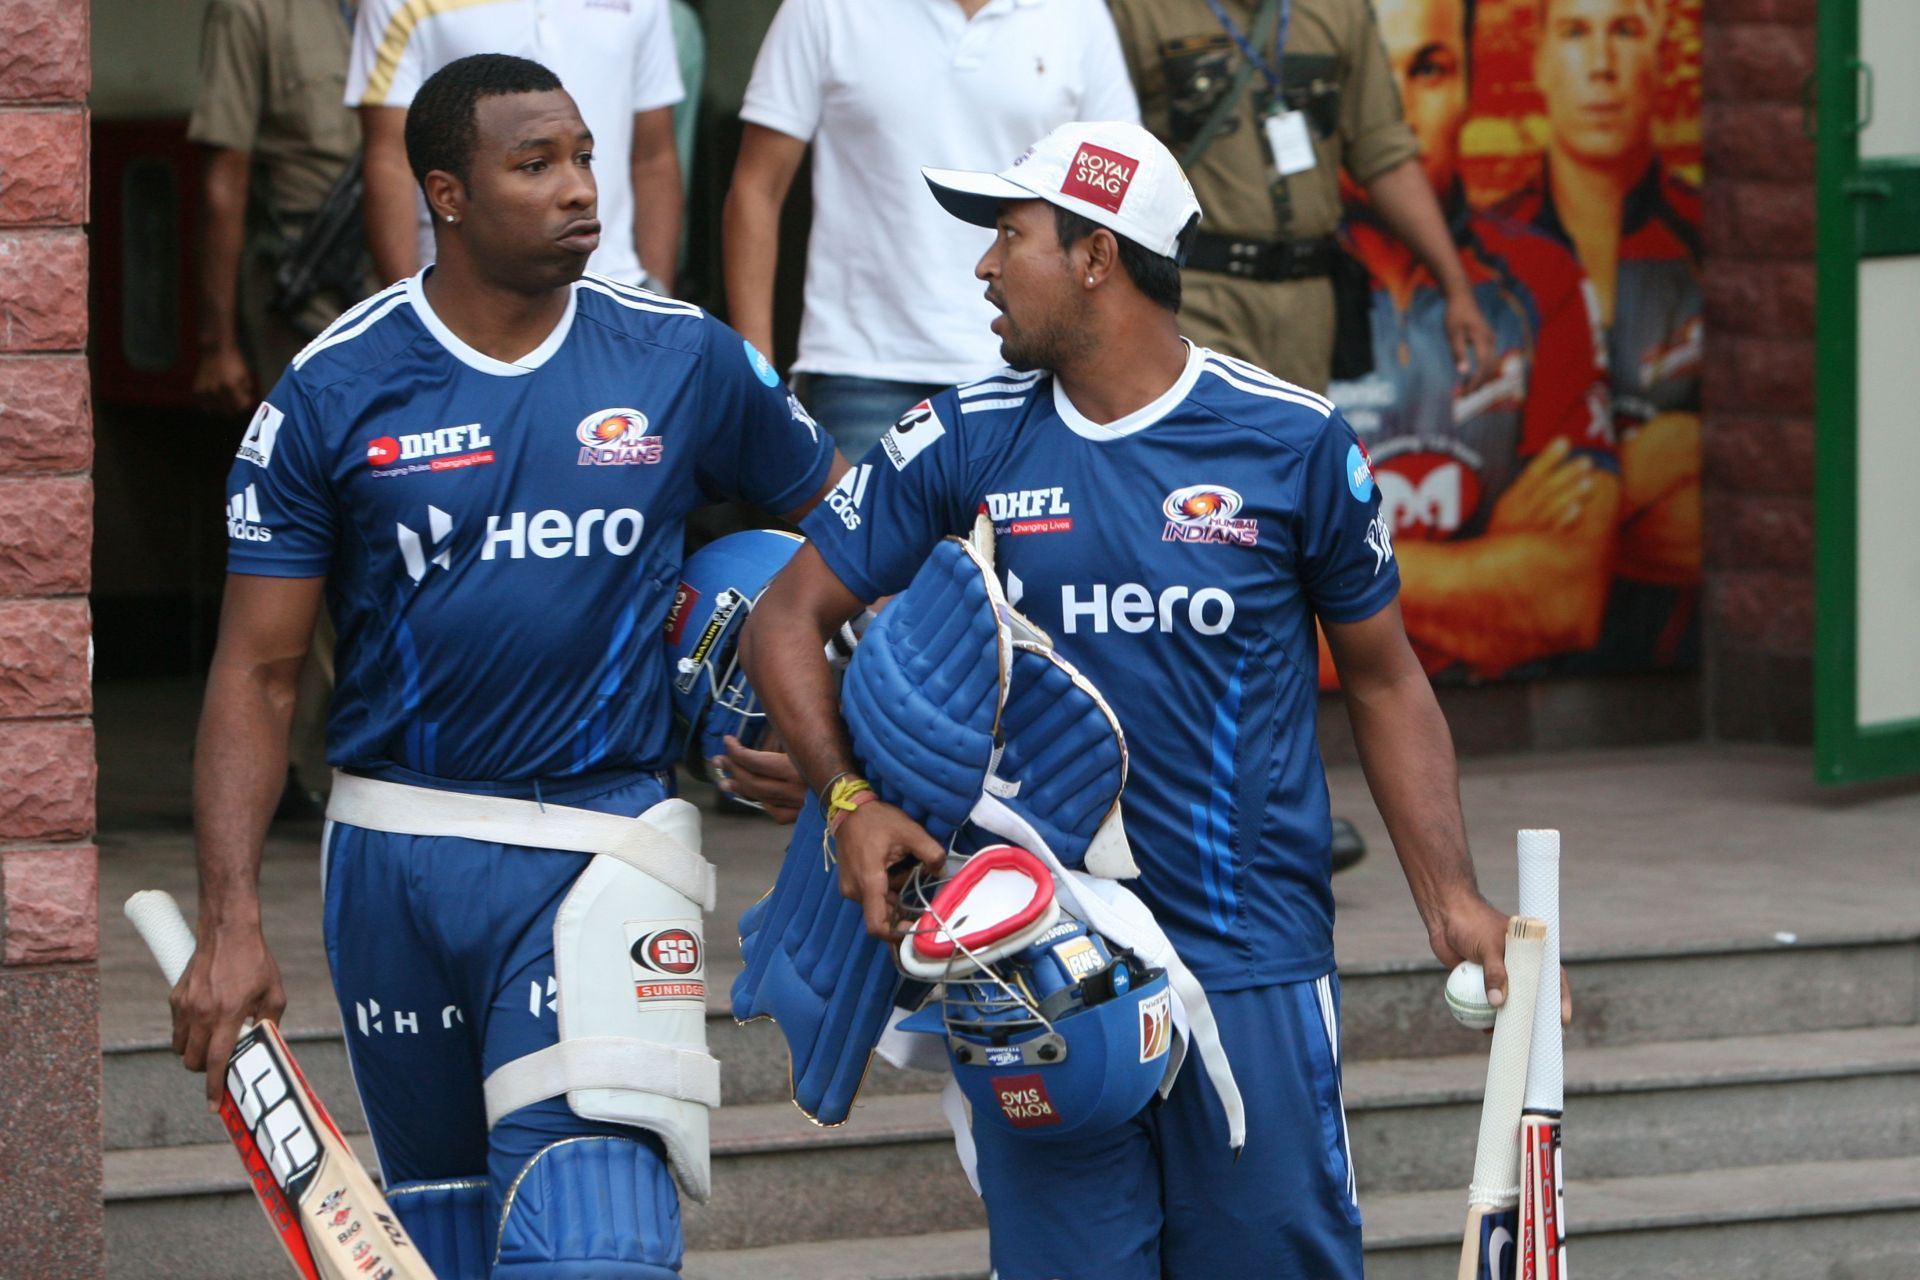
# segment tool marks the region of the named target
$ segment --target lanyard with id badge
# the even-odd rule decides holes
[[[1317,160],[1305,114],[1297,109],[1286,109],[1283,93],[1282,59],[1290,20],[1291,0],[1279,0],[1279,13],[1271,60],[1265,58],[1217,0],[1205,0],[1213,14],[1247,59],[1258,68],[1269,85],[1271,103],[1260,120],[1269,151],[1278,173],[1283,177],[1308,171],[1315,167]]]

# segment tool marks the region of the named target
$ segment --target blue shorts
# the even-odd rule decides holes
[[[488,1131],[482,1081],[498,1067],[557,1041],[552,926],[561,900],[590,861],[588,856],[449,837],[411,837],[329,822],[323,847],[324,935],[354,1078],[386,1183],[470,1178],[483,1173],[488,1181],[488,1222],[497,1222],[505,1190],[532,1157],[555,1141],[583,1135],[616,1135],[645,1143],[655,1158],[631,1209],[630,1229],[656,1265],[676,1266],[683,1250],[676,1192],[658,1140],[641,1130],[581,1119],[560,1096],[514,1111]],[[576,785],[578,794],[547,785],[540,797],[549,802],[634,817],[671,793],[660,777],[628,775],[622,780]]]
[[[1035,1141],[988,1126],[974,1126],[980,1177],[991,1233],[991,1257],[998,1280],[1283,1280],[1359,1280],[1362,1274],[1361,1222],[1349,1156],[1338,1064],[1338,978],[1330,974],[1316,980],[1209,995],[1247,1112],[1247,1142],[1237,1162],[1228,1146],[1226,1117],[1196,1055],[1191,1052],[1170,1096],[1118,1128],[1077,1141]]]

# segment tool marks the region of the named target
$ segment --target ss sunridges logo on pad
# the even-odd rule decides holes
[[[1003,1113],[1013,1127],[1023,1129],[1055,1126],[1062,1123],[1062,1118],[1052,1103],[1040,1073],[1030,1073],[1025,1075],[992,1078],[991,1084]]]
[[[916,457],[945,434],[945,429],[929,401],[923,400],[900,418],[881,439],[881,448],[897,471],[902,470]]]
[[[1071,164],[1062,185],[1061,193],[1087,202],[1115,213],[1119,211],[1138,168],[1137,159],[1088,143],[1082,143]]]
[[[706,989],[704,978],[704,948],[698,933],[680,923],[665,921],[630,921],[625,924],[636,999],[643,1001],[678,1001],[704,1004]]]

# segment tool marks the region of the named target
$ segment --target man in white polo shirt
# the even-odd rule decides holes
[[[772,305],[781,207],[809,142],[813,145],[813,215],[796,374],[801,397],[850,459],[857,459],[911,406],[940,389],[998,367],[997,341],[987,328],[994,314],[969,274],[990,236],[946,216],[918,180],[922,164],[997,171],[1053,127],[1074,119],[1138,119],[1138,108],[1105,0],[784,0],[760,49],[741,113],[746,129],[724,214],[726,292],[731,323],[761,350],[772,352]]]
[[[414,0],[362,0],[355,30],[345,101],[360,112],[365,140],[365,211],[369,244],[381,280],[403,279],[434,258],[424,202],[407,161],[403,132],[407,108],[425,78],[457,58],[479,53],[506,53],[533,59],[556,72],[593,134],[601,241],[587,269],[621,282],[671,289],[679,251],[683,195],[671,110],[684,97],[667,0],[467,0],[463,4],[423,5]]]

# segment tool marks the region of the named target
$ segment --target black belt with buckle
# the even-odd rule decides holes
[[[1257,281],[1285,281],[1325,276],[1331,273],[1338,248],[1332,236],[1292,242],[1245,240],[1196,231],[1183,264],[1187,269],[1206,271]]]

